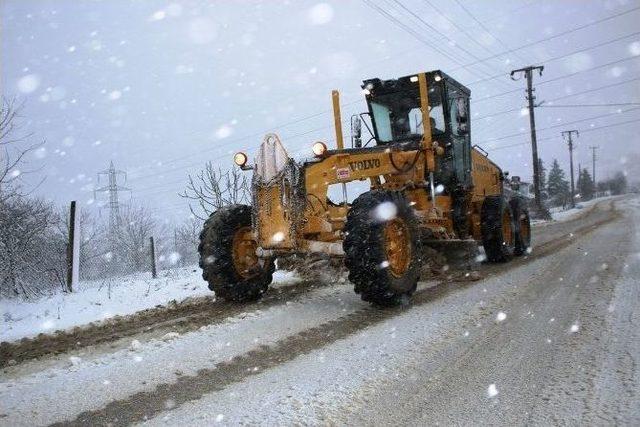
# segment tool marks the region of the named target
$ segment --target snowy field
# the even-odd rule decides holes
[[[35,336],[41,333],[48,333],[111,318],[118,315],[127,315],[143,310],[182,301],[191,298],[207,296],[214,298],[213,292],[209,290],[201,275],[201,270],[194,266],[161,271],[156,279],[152,279],[149,273],[143,273],[117,278],[112,278],[98,281],[82,282],[74,292],[70,294],[60,292],[34,301],[6,300],[0,301],[0,309],[3,319],[3,327],[0,333],[0,341],[13,341],[25,337]],[[274,275],[274,284],[283,284],[297,279],[289,272],[277,271]]]

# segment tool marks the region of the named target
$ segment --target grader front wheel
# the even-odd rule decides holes
[[[274,261],[270,259],[259,259],[256,255],[257,244],[253,238],[251,230],[251,207],[244,205],[232,205],[220,209],[212,214],[206,222],[200,236],[200,243],[198,249],[200,257],[199,264],[203,271],[203,277],[209,284],[209,288],[215,292],[216,296],[226,300],[240,302],[258,299],[267,289],[272,280],[272,275],[275,269]]]
[[[420,270],[420,243],[416,220],[413,211],[401,193],[375,190],[363,194],[354,201],[348,213],[345,228],[345,238],[343,244],[345,255],[345,264],[349,271],[349,279],[354,285],[355,292],[361,295],[362,300],[385,306],[395,305],[409,298],[415,292]]]

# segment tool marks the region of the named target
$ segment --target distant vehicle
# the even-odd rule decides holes
[[[275,134],[265,136],[254,165],[249,165],[247,155],[241,152],[234,156],[235,163],[244,170],[253,170],[252,190],[253,204],[228,206],[213,213],[205,223],[200,237],[199,254],[204,279],[220,298],[237,301],[259,298],[271,282],[275,258],[316,253],[343,258],[355,290],[363,300],[382,305],[393,305],[412,295],[416,289],[422,260],[422,246],[434,242],[451,242],[472,238],[483,244],[489,262],[501,262],[526,252],[531,238],[529,213],[521,195],[508,189],[504,174],[482,149],[471,145],[469,114],[470,90],[441,71],[431,71],[391,80],[369,79],[362,83],[369,111],[352,117],[352,148],[344,148],[338,92],[332,93],[337,147],[329,150],[324,142],[316,142],[311,148],[315,158],[299,164],[290,158]],[[370,189],[348,204],[346,182],[369,180]],[[328,187],[342,184],[343,200],[336,204],[328,198]],[[364,116],[372,126],[364,122],[371,135],[363,145],[361,130]]]

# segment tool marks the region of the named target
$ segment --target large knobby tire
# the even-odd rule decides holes
[[[481,228],[482,242],[487,258],[488,262],[505,262],[509,260],[513,257],[515,248],[515,223],[513,214],[510,206],[503,196],[487,196],[483,202],[481,214]]]
[[[209,288],[215,292],[216,296],[228,301],[244,302],[260,298],[267,289],[272,280],[272,276],[275,269],[273,259],[258,259],[255,253],[257,245],[252,236],[251,229],[251,207],[244,205],[232,205],[220,209],[213,213],[207,220],[200,235],[200,243],[198,247],[199,257],[199,264],[203,271],[203,279],[208,282]]]
[[[525,201],[519,198],[513,198],[509,203],[513,213],[515,228],[515,240],[514,255],[519,256],[525,254],[531,245],[531,233],[530,216]]]
[[[421,258],[421,253],[418,224],[413,210],[401,193],[397,192],[373,190],[361,195],[353,202],[347,216],[343,246],[345,254],[345,264],[349,272],[349,279],[354,285],[354,290],[365,301],[384,306],[390,306],[406,301],[415,291],[419,277]]]

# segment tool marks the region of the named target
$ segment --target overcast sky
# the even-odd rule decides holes
[[[472,142],[485,148],[499,165],[513,174],[531,178],[531,156],[524,94],[525,82],[509,80],[509,70],[533,64],[546,66],[543,75],[535,77],[537,101],[546,101],[536,112],[540,155],[548,166],[555,157],[568,169],[568,152],[559,132],[566,129],[580,129],[574,161],[592,169],[589,146],[599,145],[598,177],[624,170],[637,175],[640,153],[640,78],[640,1],[624,0],[590,1],[479,1],[451,0],[256,1],[62,0],[1,0],[1,85],[3,96],[17,96],[24,101],[24,129],[47,143],[32,155],[30,167],[43,165],[39,174],[47,177],[36,193],[64,204],[73,199],[92,209],[99,203],[93,200],[97,172],[107,168],[110,160],[127,173],[133,199],[166,218],[179,219],[187,216],[186,203],[176,195],[186,184],[186,177],[210,159],[224,168],[232,167],[232,153],[240,149],[253,153],[265,132],[276,131],[291,154],[299,158],[308,155],[315,140],[334,142],[330,106],[330,90],[341,90],[345,123],[352,113],[366,110],[360,91],[361,80],[374,77],[391,78],[441,68],[472,90]]]

